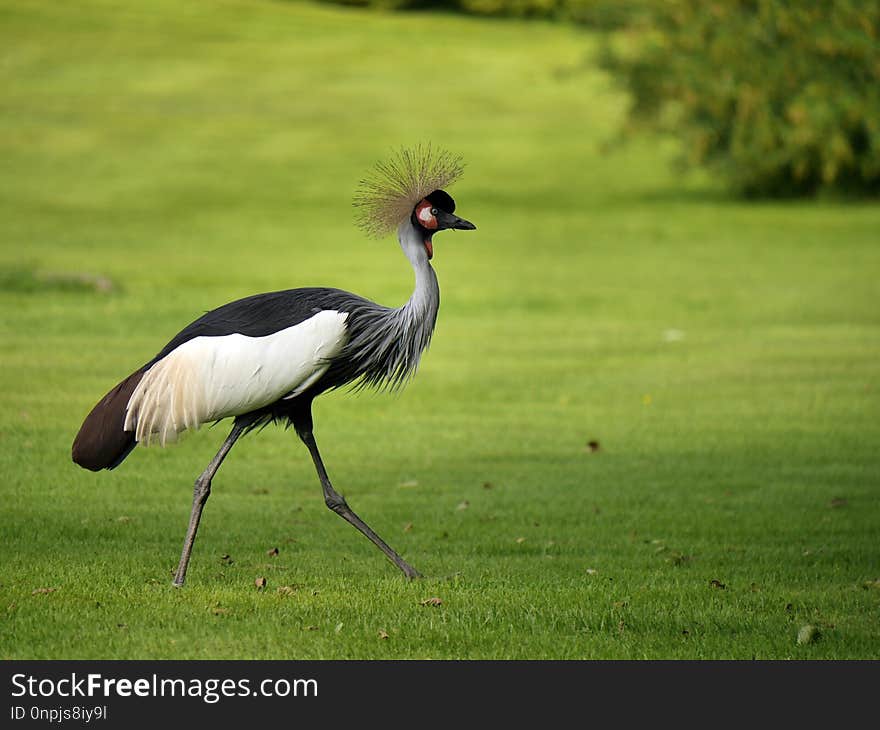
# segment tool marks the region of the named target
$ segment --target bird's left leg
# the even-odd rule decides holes
[[[347,504],[343,496],[334,489],[329,479],[312,432],[312,420],[309,405],[294,416],[294,426],[301,439],[308,448],[313,460],[322,487],[326,505],[333,511],[355,527],[372,542],[410,579],[421,577],[421,574],[406,562],[365,523]]]
[[[234,444],[250,424],[250,421],[236,418],[232,430],[218,452],[195,482],[193,500],[190,519],[179,564],[173,582],[174,587],[183,586],[203,508],[210,494],[212,479]]]

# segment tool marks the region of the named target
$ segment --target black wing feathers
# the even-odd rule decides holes
[[[206,313],[175,336],[149,364],[156,362],[184,343],[199,336],[216,337],[238,333],[251,337],[263,337],[303,322],[323,310],[330,309],[340,310],[341,301],[356,296],[336,289],[324,288],[301,288],[254,295],[228,303]]]

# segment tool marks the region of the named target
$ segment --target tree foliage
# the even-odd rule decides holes
[[[683,139],[687,160],[714,167],[737,189],[745,194],[766,196],[808,195],[824,190],[875,194],[880,188],[880,3],[847,1],[803,3],[774,0],[729,0],[725,2],[676,1],[654,3],[630,25],[624,37],[609,46],[603,65],[622,76],[633,97],[632,120],[674,132]]]
[[[811,195],[821,191],[862,194],[880,193],[880,0],[636,0],[624,4],[607,0],[331,0],[351,4],[403,9],[438,9],[484,15],[555,18],[609,31],[601,64],[620,78],[633,97],[629,130],[647,127],[671,132],[683,140],[683,157],[689,163],[711,167],[739,192],[756,196]]]

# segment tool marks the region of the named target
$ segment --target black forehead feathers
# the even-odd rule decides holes
[[[442,190],[438,189],[426,196],[425,199],[435,207],[440,209],[448,213],[454,213],[455,209],[455,203],[453,199],[449,194]]]

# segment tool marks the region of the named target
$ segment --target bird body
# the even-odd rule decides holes
[[[228,417],[259,412],[261,421],[285,417],[290,400],[309,390],[311,396],[362,379],[365,386],[398,388],[415,370],[432,336],[439,305],[439,284],[425,253],[419,250],[418,232],[409,220],[399,226],[398,236],[416,274],[414,293],[403,307],[391,309],[349,292],[331,288],[302,288],[254,295],[225,304],[203,315],[180,332],[151,360],[129,377],[137,380],[127,400],[118,397],[110,414],[103,400],[87,418],[74,444],[73,461],[94,471],[116,468],[138,442],[148,447],[157,438],[162,445],[175,440],[180,432]]]
[[[198,524],[214,473],[239,436],[269,422],[285,420],[294,426],[313,457],[328,505],[357,527],[409,576],[418,575],[352,512],[329,482],[312,434],[311,402],[318,394],[342,386],[396,388],[404,384],[415,371],[431,339],[439,306],[439,285],[429,259],[433,256],[432,234],[445,228],[474,229],[473,225],[453,215],[455,204],[444,190],[432,188],[438,180],[448,185],[451,167],[447,156],[433,157],[430,149],[426,155],[404,152],[398,166],[380,170],[387,176],[390,169],[399,188],[389,198],[388,185],[369,188],[381,196],[366,199],[367,230],[374,232],[387,224],[389,200],[401,210],[401,194],[412,212],[397,224],[398,241],[416,273],[413,295],[401,308],[389,308],[343,290],[328,288],[301,288],[260,294],[233,301],[204,314],[178,333],[156,356],[113,388],[88,414],[71,448],[74,462],[93,471],[116,468],[138,444],[174,442],[182,431],[234,416],[233,431],[196,484],[190,524],[175,583],[182,586]]]

